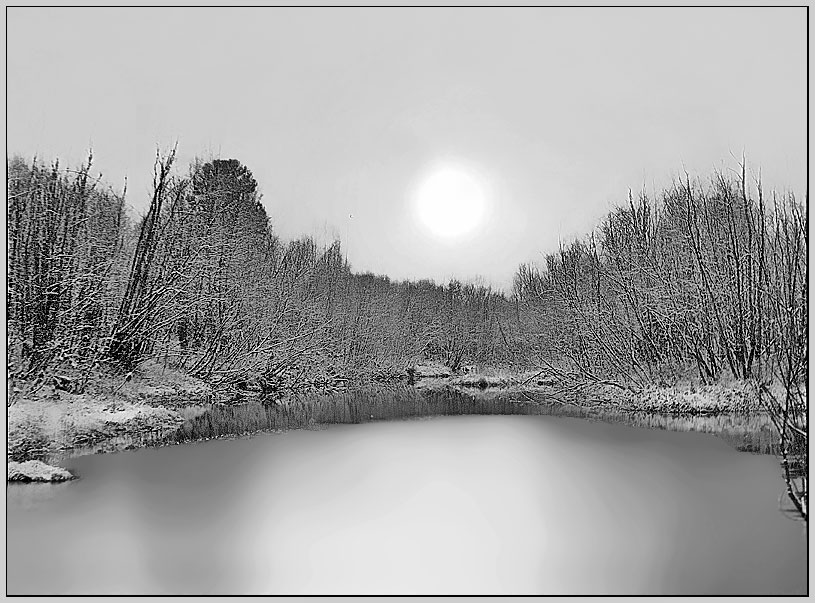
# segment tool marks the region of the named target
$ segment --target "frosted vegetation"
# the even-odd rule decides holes
[[[152,197],[145,215],[136,218],[126,205],[126,196],[91,176],[91,158],[76,170],[15,157],[8,161],[8,351],[10,404],[28,405],[102,392],[108,403],[123,395],[148,361],[182,380],[176,394],[200,387],[233,399],[249,394],[272,398],[295,390],[330,390],[362,383],[412,380],[421,362],[446,368],[459,387],[547,387],[552,399],[581,404],[617,404],[680,413],[701,408],[721,413],[765,409],[775,425],[790,501],[806,517],[808,291],[807,286],[808,208],[790,193],[765,192],[745,169],[703,178],[684,174],[662,192],[630,195],[588,235],[549,253],[542,264],[521,264],[508,293],[470,282],[393,281],[385,276],[355,273],[344,257],[340,241],[322,245],[310,237],[284,242],[274,233],[250,169],[235,160],[196,161],[185,171],[175,164],[175,150],[156,156]],[[35,423],[52,411],[18,411],[14,456],[22,461],[44,444]],[[139,408],[112,409],[131,425]]]

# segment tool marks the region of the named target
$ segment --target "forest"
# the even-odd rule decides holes
[[[235,159],[195,160],[186,170],[177,165],[175,149],[156,154],[151,198],[143,217],[129,210],[126,196],[92,175],[93,157],[77,168],[16,157],[7,160],[7,292],[8,370],[10,387],[32,390],[55,379],[72,392],[82,392],[101,370],[127,373],[149,358],[218,387],[272,393],[306,387],[403,379],[408,368],[424,360],[445,364],[454,374],[466,365],[547,373],[576,396],[598,386],[632,393],[689,382],[709,385],[733,380],[748,383],[773,418],[780,437],[787,482],[799,511],[806,512],[806,482],[800,483],[800,462],[806,463],[808,356],[808,208],[791,193],[764,192],[760,179],[749,176],[745,161],[736,170],[703,177],[682,173],[663,191],[630,193],[584,237],[546,251],[545,262],[519,265],[511,292],[476,283],[390,280],[387,276],[353,272],[338,241],[325,245],[308,236],[286,242],[275,234],[251,170]]]

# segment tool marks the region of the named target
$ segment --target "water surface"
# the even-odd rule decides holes
[[[8,485],[8,592],[43,594],[338,594],[796,594],[806,593],[806,543],[803,525],[778,511],[783,485],[775,457],[740,452],[717,437],[549,416],[457,416],[368,423],[139,450],[69,459],[65,464],[83,478],[67,484],[34,486]]]

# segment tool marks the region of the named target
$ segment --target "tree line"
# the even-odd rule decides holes
[[[736,172],[715,172],[707,179],[684,174],[658,194],[632,193],[587,236],[561,245],[540,264],[520,265],[510,295],[482,285],[453,281],[440,286],[428,280],[395,282],[384,276],[354,273],[337,241],[322,245],[309,236],[284,242],[274,232],[251,171],[235,159],[197,160],[182,174],[173,149],[155,157],[152,192],[146,215],[133,219],[126,207],[126,190],[118,193],[91,175],[92,155],[77,170],[17,157],[8,160],[8,365],[11,378],[37,383],[59,373],[71,373],[70,387],[80,392],[100,365],[131,369],[149,357],[213,383],[271,392],[308,383],[394,379],[417,361],[431,358],[457,370],[467,363],[518,368],[542,367],[574,387],[599,384],[636,391],[656,385],[670,385],[691,375],[706,385],[733,378],[753,383],[778,428],[790,497],[806,515],[808,339],[808,209],[791,193],[766,195],[759,179],[749,179],[744,162]]]
[[[780,434],[780,449],[790,497],[799,512],[806,516],[807,468],[808,307],[808,208],[791,193],[766,195],[759,178],[749,179],[743,161],[738,172],[717,172],[705,179],[684,174],[657,195],[629,193],[628,200],[605,216],[591,235],[562,245],[540,265],[522,264],[514,277],[514,294],[520,306],[527,349],[542,364],[576,384],[606,384],[635,391],[655,385],[672,385],[691,374],[705,385],[732,378],[753,384]]]
[[[402,375],[409,364],[426,358],[443,362],[455,370],[467,362],[511,363],[514,352],[508,342],[513,304],[505,295],[486,286],[454,281],[440,286],[430,281],[392,282],[389,277],[354,273],[343,255],[340,241],[319,245],[311,236],[284,242],[274,232],[251,171],[235,159],[195,160],[185,175],[177,171],[175,150],[156,155],[151,199],[145,216],[134,220],[126,209],[125,196],[91,177],[92,156],[76,171],[14,157],[8,161],[9,261],[7,307],[10,369],[14,377],[32,381],[70,370],[79,376],[71,385],[80,392],[95,368],[107,363],[130,370],[145,358],[155,358],[207,381],[272,390],[318,377],[324,380],[389,379]]]

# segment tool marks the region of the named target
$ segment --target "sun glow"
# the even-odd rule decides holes
[[[416,208],[420,221],[433,235],[447,239],[454,239],[473,232],[483,223],[487,208],[487,198],[483,185],[476,176],[467,170],[457,167],[444,167],[432,171],[423,181],[416,192]]]

